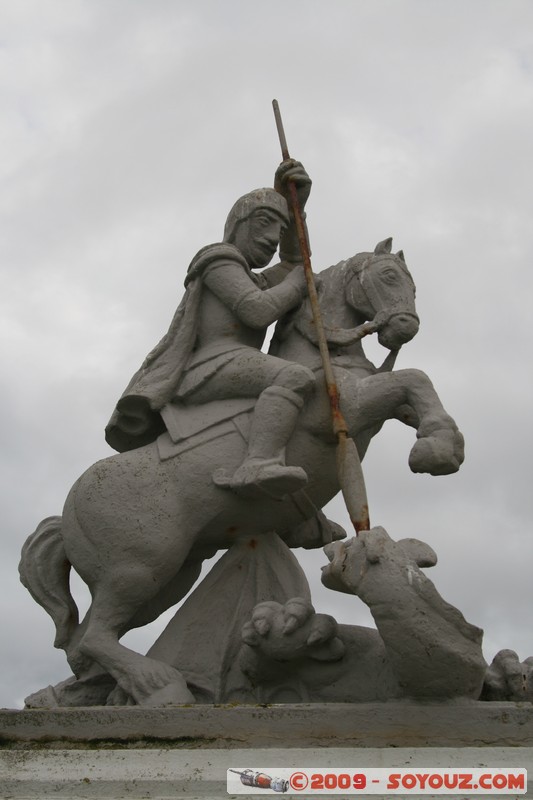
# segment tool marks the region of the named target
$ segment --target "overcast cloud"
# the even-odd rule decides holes
[[[268,3],[232,0],[5,0],[0,5],[0,192],[2,415],[1,483],[3,518],[0,706],[21,706],[24,696],[69,674],[63,653],[52,649],[53,623],[18,582],[17,566],[21,545],[42,517],[59,513],[71,484],[89,464],[110,453],[102,431],[129,377],[166,328],[180,298],[186,266],[199,247],[221,238],[225,217],[235,198],[257,186],[270,185],[280,156],[271,108],[272,97],[280,101],[291,153],[304,162],[315,183],[307,209],[316,271],[393,235],[396,249],[403,248],[416,284],[421,333],[400,355],[398,366],[425,370],[466,436],[467,458],[459,474],[442,479],[410,474],[406,461],[414,433],[389,422],[371,447],[364,464],[373,523],[383,525],[394,538],[417,535],[438,551],[440,563],[430,574],[442,594],[485,630],[485,658],[508,646],[524,657],[533,654],[531,399],[533,203],[532,199],[533,67],[533,4],[524,0],[272,0]],[[358,600],[323,590],[318,581],[321,551],[303,554],[317,608],[346,622],[369,619]],[[135,647],[147,649],[164,623],[129,636]],[[335,499],[327,513],[350,529],[341,501]]]

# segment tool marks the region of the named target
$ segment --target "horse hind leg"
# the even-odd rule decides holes
[[[119,643],[119,637],[130,627],[129,623],[134,618],[136,613],[153,594],[149,587],[153,586],[153,576],[150,570],[140,565],[121,568],[120,575],[108,576],[95,587],[87,628],[79,646],[81,652],[99,663],[101,667],[115,679],[120,689],[138,705],[152,707],[196,702],[188,689],[184,678],[177,670],[162,662],[140,655]]]
[[[179,571],[161,590],[153,599],[140,608],[127,625],[127,630],[145,626],[158,619],[161,614],[184,598],[195,583],[200,574],[204,558],[209,558],[217,552],[213,549],[204,552],[196,559],[187,559]],[[132,704],[132,700],[120,686],[116,685],[107,698],[105,704],[120,706]]]
[[[23,545],[19,567],[20,579],[35,600],[45,609],[52,619],[56,628],[55,647],[64,650],[69,664],[75,676],[70,678],[54,687],[46,687],[26,697],[26,705],[30,707],[94,705],[103,703],[113,686],[113,681],[109,676],[102,674],[102,668],[96,662],[80,653],[78,643],[84,629],[85,621],[79,625],[78,609],[70,591],[70,579],[71,565],[65,553],[62,531],[62,519],[59,515],[43,519]]]

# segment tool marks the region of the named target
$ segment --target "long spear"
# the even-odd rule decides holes
[[[354,442],[348,435],[348,428],[344,417],[340,409],[339,393],[332,366],[313,274],[309,248],[302,214],[294,181],[288,180],[289,193],[307,285],[312,312],[331,410],[333,431],[337,438],[337,467],[340,486],[349,515],[357,534],[361,531],[370,529],[369,511],[365,485],[360,459]],[[283,160],[287,162],[290,158],[278,102],[273,100],[273,107]]]

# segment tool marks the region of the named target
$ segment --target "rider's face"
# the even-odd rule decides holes
[[[252,268],[260,268],[266,266],[270,261],[277,249],[284,226],[282,219],[274,212],[269,209],[259,209],[238,225],[234,237],[234,243],[243,254]]]

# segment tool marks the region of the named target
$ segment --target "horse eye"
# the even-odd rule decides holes
[[[398,276],[396,272],[394,270],[388,269],[389,270],[384,270],[382,273],[382,277],[385,282],[390,283],[394,283],[398,281]]]

